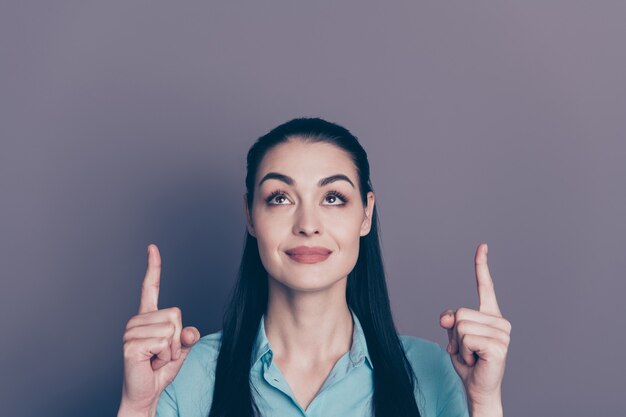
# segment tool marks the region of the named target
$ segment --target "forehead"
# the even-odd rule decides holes
[[[347,175],[356,185],[357,179],[357,172],[349,153],[334,145],[324,142],[307,143],[301,140],[292,138],[268,151],[262,160],[257,173],[256,184],[267,172],[278,172],[293,177],[298,184],[315,184],[320,178],[340,173]]]

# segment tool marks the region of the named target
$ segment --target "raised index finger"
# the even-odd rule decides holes
[[[475,260],[475,265],[477,285],[479,300],[479,311],[497,317],[502,317],[497,301],[492,278],[490,274],[487,262],[487,255],[488,249],[487,244],[480,244],[477,249]]]
[[[148,246],[148,261],[147,270],[142,284],[141,299],[139,310],[139,314],[150,312],[159,310],[157,306],[160,282],[161,262],[160,254],[156,245],[152,244]]]

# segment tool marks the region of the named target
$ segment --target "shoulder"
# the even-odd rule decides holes
[[[222,331],[220,331],[206,335],[200,338],[192,348],[187,357],[183,367],[183,369],[188,362],[193,362],[209,369],[215,366],[221,345],[222,337]]]
[[[165,417],[183,415],[197,417],[207,416],[212,400],[215,378],[215,371],[222,338],[222,330],[202,337],[191,349],[174,380],[165,388],[158,402],[157,417]]]
[[[424,359],[430,359],[439,357],[443,354],[448,354],[440,346],[440,345],[433,341],[419,337],[408,335],[398,335],[407,355],[415,356]]]
[[[222,331],[218,331],[204,336],[199,339],[191,349],[180,370],[173,382],[177,388],[184,385],[188,387],[197,384],[199,380],[208,381],[212,380],[215,374],[215,370],[220,349],[222,337]]]
[[[422,372],[435,372],[441,368],[443,360],[448,359],[448,353],[438,344],[430,340],[415,336],[403,335],[399,335],[400,341],[408,360],[415,369],[415,373],[419,370]]]
[[[419,394],[419,399],[424,409],[427,409],[426,415],[451,416],[467,416],[467,409],[465,392],[462,381],[454,369],[450,356],[438,343],[423,338],[406,335],[398,335],[408,360],[412,367],[416,377]]]
[[[417,377],[426,378],[431,381],[440,379],[449,370],[447,365],[451,365],[449,354],[436,342],[415,336],[403,335],[398,335],[403,346],[404,351]]]

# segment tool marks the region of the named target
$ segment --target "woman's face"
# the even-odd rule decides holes
[[[324,289],[347,277],[356,264],[359,251],[359,238],[369,233],[374,203],[374,193],[368,192],[367,207],[362,204],[356,169],[347,152],[327,142],[306,143],[296,138],[291,139],[269,150],[262,160],[256,175],[252,213],[248,212],[244,194],[244,201],[249,233],[257,239],[260,257],[269,277],[294,290],[311,291]],[[325,256],[290,255],[292,249],[303,246],[327,248],[331,255]]]

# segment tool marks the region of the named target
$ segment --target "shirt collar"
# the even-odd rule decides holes
[[[355,313],[350,309],[354,324],[353,331],[352,344],[349,353],[350,360],[355,367],[367,360],[371,368],[374,368],[367,348],[365,336],[361,325]],[[273,354],[272,350],[266,335],[264,323],[264,313],[261,318],[256,337],[254,342],[251,359],[251,367],[264,356],[268,355],[268,361],[271,361]]]

